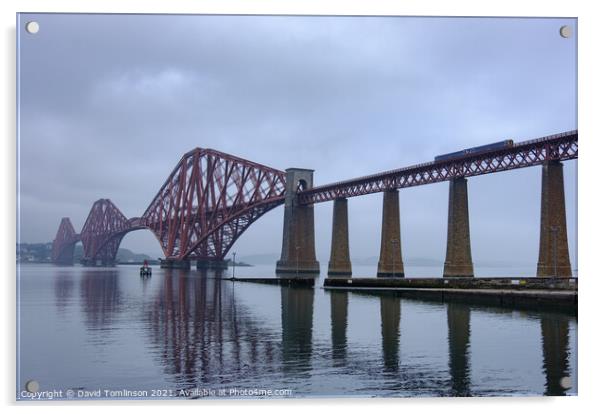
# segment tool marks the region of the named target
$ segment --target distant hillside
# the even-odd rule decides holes
[[[274,264],[280,258],[280,254],[271,253],[273,254],[265,254],[245,255],[240,257],[240,261],[246,263],[253,265]]]
[[[440,266],[443,264],[441,260],[432,259],[428,258],[412,257],[406,258],[404,256],[403,260],[404,264],[412,266]],[[372,256],[373,257],[357,258],[359,259],[352,258],[353,262],[359,265],[376,265],[379,259],[378,257]]]
[[[241,257],[241,260],[247,263],[259,265],[266,264],[274,264],[280,257],[280,255],[275,253],[247,255]],[[443,264],[442,260],[437,260],[425,258],[409,258],[404,259],[404,263],[415,266],[439,266]],[[360,265],[374,265],[378,263],[378,257],[372,256],[373,257],[356,258],[352,258],[353,263]]]
[[[22,243],[16,245],[16,249],[17,261],[21,262],[42,263],[51,263],[52,243]],[[124,248],[119,248],[117,256],[117,261],[121,263],[142,262],[145,260],[153,260],[150,256],[145,254],[132,252],[131,250]],[[74,251],[74,263],[78,263],[83,256],[83,248],[81,244],[77,244]]]
[[[281,255],[274,253],[265,254],[245,255],[241,257],[241,261],[255,265],[274,265]],[[444,264],[444,256],[440,259],[436,259],[421,257],[403,257],[404,264],[409,266],[426,267],[442,267]],[[474,260],[474,265],[481,267],[497,267],[520,266],[529,265],[532,263],[518,260]],[[357,257],[353,256],[351,261],[357,265],[368,266],[377,265],[379,258],[375,256],[365,257]]]
[[[18,262],[37,262],[46,263],[51,262],[52,243],[24,243],[18,244],[17,242],[16,249],[16,257]]]
[[[132,252],[131,250],[124,248],[119,248],[117,255],[117,260],[119,263],[138,262],[142,262],[145,260],[152,260],[153,258],[146,254]],[[83,256],[83,247],[77,244],[74,253],[74,260],[77,264]]]

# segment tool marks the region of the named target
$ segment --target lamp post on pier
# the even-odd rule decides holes
[[[233,252],[233,272],[232,277],[234,280],[235,276],[235,271],[236,263],[235,259],[236,257],[236,252]]]

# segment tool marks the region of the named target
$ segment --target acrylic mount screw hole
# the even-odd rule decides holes
[[[33,380],[29,380],[25,385],[25,389],[30,392],[33,393],[37,392],[39,389],[39,384],[37,381]]]
[[[572,30],[570,26],[564,25],[559,29],[560,34],[563,38],[567,38],[571,37],[572,33]]]
[[[31,21],[27,23],[25,27],[27,32],[31,34],[35,34],[38,33],[39,29],[40,28],[38,23],[35,21]]]

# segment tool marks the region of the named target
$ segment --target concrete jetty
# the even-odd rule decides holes
[[[386,291],[395,292],[401,296],[447,300],[457,300],[502,306],[519,306],[526,305],[530,306],[568,309],[576,311],[578,300],[578,283],[577,278],[547,278],[543,277],[523,278],[502,277],[496,278],[476,278],[472,277],[436,278],[355,278],[331,277],[324,280],[324,288],[357,291]]]

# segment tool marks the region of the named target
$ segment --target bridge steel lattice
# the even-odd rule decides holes
[[[299,203],[304,204],[311,204],[364,195],[415,186],[447,181],[456,178],[463,178],[540,165],[547,161],[555,160],[560,161],[575,159],[578,155],[578,134],[576,130],[518,143],[512,147],[501,150],[485,152],[454,159],[435,162],[429,162],[376,174],[316,187],[299,194]]]
[[[155,233],[167,258],[182,259],[222,259],[239,236],[255,221],[265,213],[284,202],[285,180],[284,172],[229,155],[212,150],[196,149],[186,154],[174,169],[141,218],[141,222]]]
[[[183,156],[141,217],[127,218],[108,198],[94,202],[80,235],[76,233],[68,218],[63,219],[54,241],[52,258],[55,263],[73,263],[73,246],[80,240],[83,245],[84,254],[82,262],[86,264],[114,264],[122,238],[129,232],[141,229],[150,229],[160,243],[166,259],[174,261],[195,260],[222,261],[234,242],[257,219],[284,201],[285,183],[285,172],[210,149],[196,148]]]
[[[313,187],[313,169],[288,168],[285,172],[214,150],[197,148],[183,156],[141,216],[128,219],[109,199],[101,199],[94,203],[81,233],[77,235],[68,217],[62,220],[53,245],[53,262],[61,263],[73,262],[73,246],[80,240],[84,248],[84,263],[114,263],[121,239],[129,232],[140,229],[150,229],[161,244],[168,265],[193,260],[209,263],[222,262],[236,240],[257,219],[280,204],[285,204],[282,251],[276,270],[288,273],[319,273],[319,264],[315,256],[313,204],[334,200],[332,241],[328,275],[351,276],[349,252],[347,198],[383,192],[383,225],[381,235],[381,251],[377,275],[403,277],[398,191],[403,188],[449,181],[448,234],[444,276],[474,277],[470,242],[467,177],[542,165],[542,184],[540,242],[537,276],[570,277],[571,271],[567,241],[562,161],[578,159],[578,134],[576,130],[528,141],[519,142],[501,149],[469,153],[460,157],[430,162],[317,187]]]
[[[57,234],[53,242],[52,249],[52,259],[54,263],[61,264],[73,264],[74,248],[77,242],[81,241],[80,236],[76,232],[68,216],[61,219],[61,220]]]

